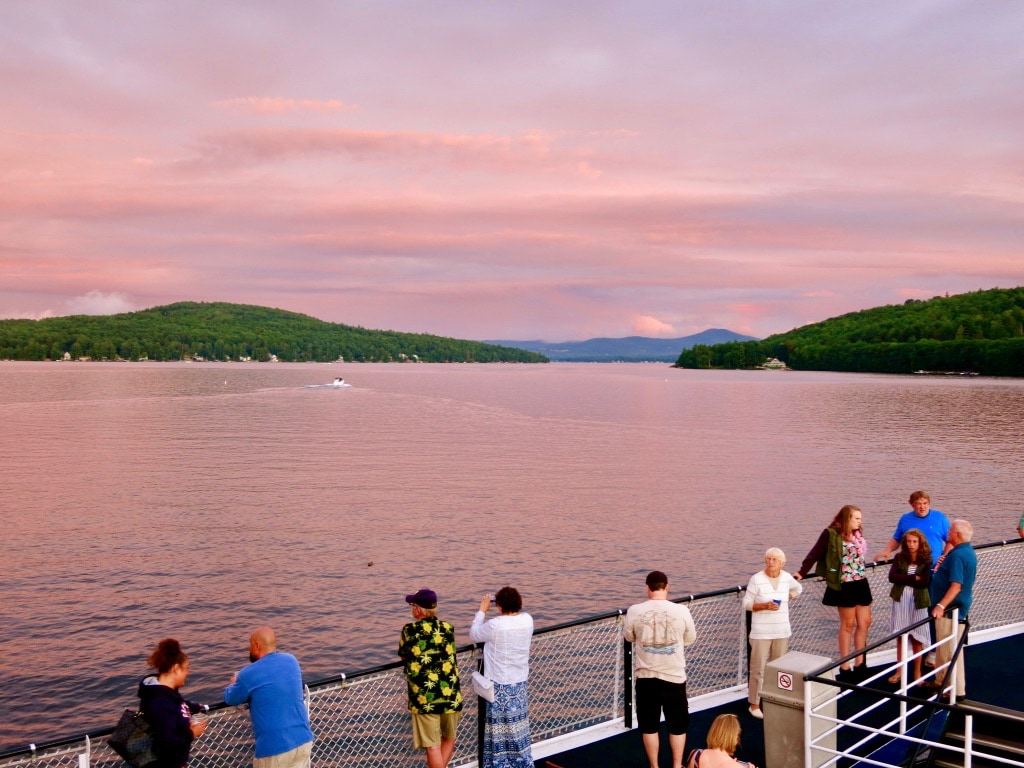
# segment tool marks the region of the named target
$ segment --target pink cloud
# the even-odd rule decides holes
[[[238,97],[213,102],[214,107],[258,114],[282,114],[292,112],[308,112],[322,114],[328,114],[340,112],[359,111],[359,105],[349,104],[337,99],[318,100],[314,99],[301,99],[277,97]]]
[[[125,293],[114,293],[106,294],[97,290],[89,292],[82,296],[73,298],[66,303],[70,314],[95,315],[108,315],[134,311],[138,308]]]
[[[595,5],[584,16],[560,6],[407,7],[402,23],[374,4],[312,3],[251,9],[156,0],[112,26],[73,4],[24,4],[2,16],[0,130],[0,312],[58,312],[96,291],[95,306],[142,306],[184,299],[233,300],[295,309],[340,322],[486,338],[574,338],[726,328],[761,336],[842,312],[910,298],[1024,283],[1020,182],[1024,65],[1014,31],[1024,25],[1024,10],[1014,4],[929,7],[748,5],[742,18],[715,5],[696,13],[685,4],[636,7],[624,16],[614,4]]]
[[[645,315],[634,318],[632,324],[634,335],[657,337],[671,337],[676,335],[676,331],[673,325],[664,322],[654,317]]]
[[[563,172],[583,178],[593,179],[601,176],[601,171],[593,166],[594,158],[587,149],[560,147],[556,138],[537,130],[516,136],[398,131],[335,129],[276,129],[237,131],[206,136],[199,142],[196,163],[223,168],[297,160],[335,157],[360,162],[377,162],[466,169],[488,170],[502,173]]]

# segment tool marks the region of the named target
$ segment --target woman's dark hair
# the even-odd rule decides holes
[[[160,674],[168,673],[176,664],[185,664],[188,660],[188,656],[183,652],[179,643],[176,639],[168,638],[160,641],[157,647],[148,658],[148,665],[154,669]]]
[[[509,586],[505,586],[499,590],[495,595],[495,602],[502,613],[516,613],[520,611],[522,607],[522,598],[516,588]]]

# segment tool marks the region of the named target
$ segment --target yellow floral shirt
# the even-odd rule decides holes
[[[435,618],[425,618],[403,626],[398,653],[405,663],[410,712],[424,714],[436,714],[460,711],[463,705],[456,654],[455,634],[453,625]]]

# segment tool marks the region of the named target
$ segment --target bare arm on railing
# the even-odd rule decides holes
[[[931,609],[931,616],[934,618],[941,618],[960,593],[962,584],[955,582],[951,582],[947,591],[940,601]]]

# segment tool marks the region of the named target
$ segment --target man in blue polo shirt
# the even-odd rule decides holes
[[[313,736],[303,695],[304,691],[300,665],[294,656],[277,651],[275,633],[269,626],[254,631],[250,638],[250,664],[234,675],[224,694],[225,702],[234,707],[248,702],[255,739],[255,757],[252,768],[309,768]]]
[[[933,568],[941,560],[947,547],[947,539],[950,526],[949,520],[941,511],[930,508],[930,496],[924,491],[914,491],[908,500],[913,510],[901,515],[892,538],[887,544],[885,549],[873,558],[877,561],[887,561],[899,547],[904,534],[911,529],[918,529],[926,536],[932,556]]]
[[[949,542],[953,547],[933,576],[929,587],[932,603],[931,616],[935,619],[936,637],[938,641],[946,640],[956,633],[958,642],[964,631],[963,623],[955,628],[951,614],[954,609],[958,610],[961,623],[967,619],[971,607],[977,568],[977,556],[971,544],[974,529],[967,520],[955,520],[949,531]],[[936,684],[944,686],[950,670],[941,668],[949,662],[954,649],[947,641],[936,648]],[[955,665],[956,673],[956,699],[965,697],[964,657],[962,651]]]

